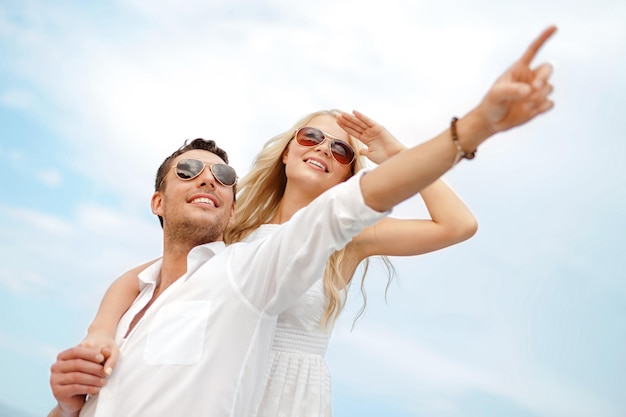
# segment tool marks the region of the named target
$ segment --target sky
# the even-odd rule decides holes
[[[55,404],[48,385],[49,369],[57,353],[80,342],[106,288],[122,272],[161,254],[161,230],[149,207],[154,174],[164,157],[189,138],[212,138],[228,150],[232,164],[243,176],[264,141],[290,127],[299,117],[322,108],[358,109],[385,126],[407,146],[415,146],[446,129],[452,116],[461,116],[477,104],[493,82],[546,26],[556,24],[559,29],[534,62],[552,62],[555,109],[526,125],[500,134],[481,146],[474,161],[464,161],[444,176],[476,215],[480,227],[474,238],[443,251],[411,258],[392,258],[396,273],[385,298],[386,270],[376,260],[366,280],[367,313],[351,328],[363,300],[355,284],[326,355],[333,375],[333,402],[336,416],[523,417],[622,417],[626,408],[626,220],[626,130],[623,120],[626,107],[626,2],[615,0],[582,1],[532,0],[524,2],[389,0],[384,2],[330,1],[186,0],[74,1],[0,0],[0,381],[0,416],[29,417],[46,414]],[[418,196],[395,208],[395,217],[427,216]]]

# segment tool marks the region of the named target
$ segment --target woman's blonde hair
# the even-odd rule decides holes
[[[322,110],[310,114],[300,119],[289,130],[274,137],[265,143],[261,151],[256,157],[248,174],[238,182],[237,201],[235,215],[235,224],[224,232],[224,241],[228,244],[238,242],[244,239],[260,226],[271,221],[278,208],[286,187],[287,180],[283,158],[284,152],[298,128],[305,127],[314,118],[322,116],[330,116],[336,118],[342,113],[338,110]],[[324,271],[324,286],[329,298],[329,303],[321,321],[324,327],[330,321],[334,322],[341,311],[345,301],[341,295],[341,290],[345,289],[347,280],[342,275],[340,265],[346,254],[345,248],[331,255]],[[364,157],[359,156],[359,151],[362,147],[361,143],[350,136],[349,141],[355,150],[356,156],[351,168],[350,176],[366,166]],[[366,258],[363,279],[367,271],[368,262]],[[365,308],[365,303],[357,317],[361,315]],[[390,266],[386,258],[385,265]]]

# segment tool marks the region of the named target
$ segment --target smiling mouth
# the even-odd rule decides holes
[[[318,161],[310,159],[307,159],[305,162],[309,164],[313,165],[320,168],[321,169],[326,172],[328,172],[327,167]]]
[[[212,207],[216,207],[216,205],[214,201],[206,197],[199,197],[194,199],[190,202],[193,203],[206,204],[212,206]]]

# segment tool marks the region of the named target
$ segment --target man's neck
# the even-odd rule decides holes
[[[162,292],[174,282],[184,275],[187,271],[187,259],[190,252],[193,247],[182,247],[179,245],[165,245],[161,269],[158,292]]]
[[[177,250],[168,249],[164,250],[159,280],[150,300],[134,317],[125,334],[127,338],[132,330],[139,322],[149,308],[164,291],[173,283],[181,277],[187,272],[187,259],[190,249],[186,250],[180,248]]]

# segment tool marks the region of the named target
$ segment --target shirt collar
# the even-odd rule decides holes
[[[224,250],[226,246],[223,241],[216,241],[194,247],[190,252],[187,258],[188,269],[183,278],[185,279],[194,272],[201,265]],[[138,275],[140,290],[142,290],[147,286],[156,285],[159,279],[163,258],[159,258],[153,263],[141,272]]]
[[[159,258],[153,263],[145,269],[138,274],[139,284],[141,292],[146,286],[152,285],[156,285],[159,279],[162,262],[162,258]]]

